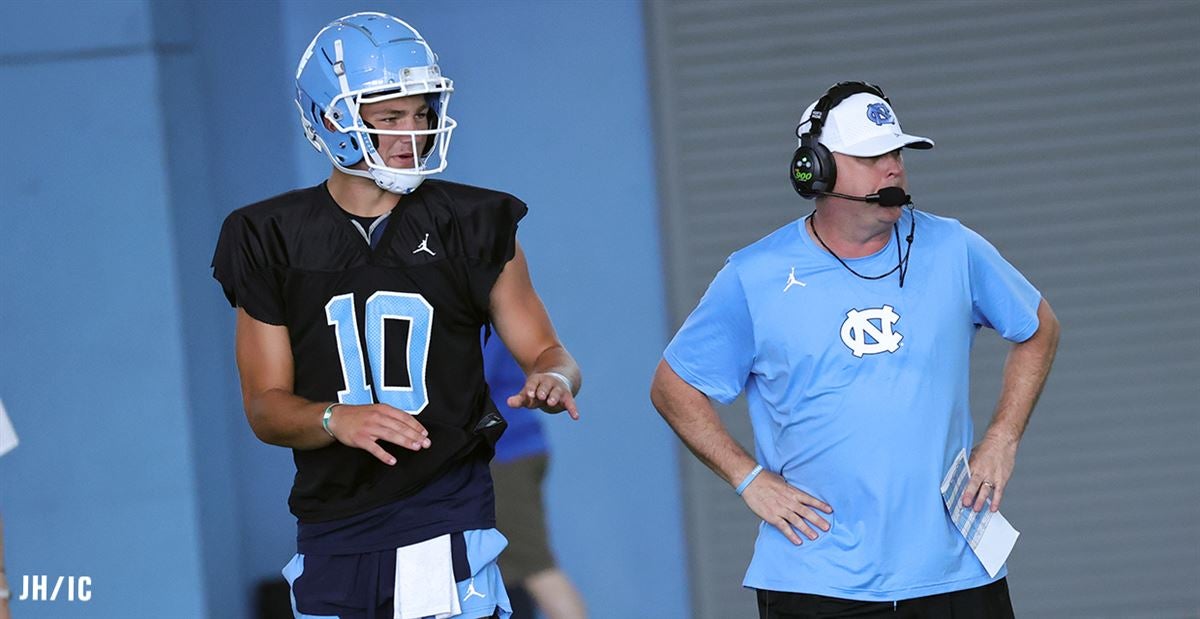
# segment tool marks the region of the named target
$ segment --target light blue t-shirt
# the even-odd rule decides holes
[[[979,326],[988,326],[1010,341],[1025,341],[1037,330],[1040,293],[982,237],[953,220],[910,209],[900,219],[901,249],[913,215],[917,219],[904,288],[898,286],[898,273],[873,282],[855,277],[808,235],[803,218],[733,254],[665,351],[664,358],[680,377],[713,399],[726,404],[746,392],[754,435],[757,461],[796,487],[832,505],[831,530],[796,547],[772,526],[762,522],[744,586],[873,601],[899,600],[980,586],[993,582],[948,517],[938,488],[957,451],[972,448],[973,434],[968,395],[970,349]],[[897,241],[894,237],[879,253],[846,262],[863,276],[885,273],[897,264]]]

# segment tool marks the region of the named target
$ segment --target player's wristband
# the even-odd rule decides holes
[[[744,491],[757,476],[762,472],[763,468],[761,465],[756,465],[747,475],[737,487],[736,490],[737,495],[741,496]]]
[[[547,375],[552,376],[560,380],[566,385],[569,392],[574,396],[575,392],[573,384],[570,379],[566,376],[560,373],[556,372],[549,371],[542,373]]]
[[[333,409],[337,406],[342,405],[339,403],[333,403],[326,408],[323,414],[322,421],[322,427],[335,441],[338,440],[329,427],[329,423],[332,415]]]

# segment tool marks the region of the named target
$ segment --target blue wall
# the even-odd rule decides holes
[[[80,5],[67,12],[63,4],[1,5],[0,19],[0,85],[17,118],[3,133],[0,185],[4,187],[0,236],[0,391],[22,441],[20,447],[0,462],[0,500],[4,515],[9,577],[17,590],[23,574],[93,577],[93,599],[88,602],[12,603],[15,617],[113,617],[134,607],[153,617],[203,614],[202,568],[195,449],[189,420],[200,404],[189,397],[178,270],[179,242],[172,228],[172,191],[168,179],[155,35],[150,13],[143,4]]]
[[[232,315],[207,271],[219,220],[236,206],[326,177],[329,165],[301,139],[290,94],[295,63],[313,33],[332,18],[358,10],[386,10],[411,21],[431,42],[457,89],[449,109],[458,122],[446,178],[510,191],[532,208],[520,231],[536,284],[564,340],[584,367],[583,421],[554,417],[547,423],[556,455],[548,486],[552,541],[597,618],[689,615],[675,439],[646,402],[645,389],[666,337],[641,4],[637,2],[545,3],[125,2],[9,3],[0,8],[0,82],[7,100],[28,92],[22,119],[2,134],[0,180],[8,190],[0,205],[0,390],[23,442],[0,462],[0,510],[5,520],[9,575],[18,589],[21,574],[91,575],[95,582],[91,602],[14,602],[19,617],[113,616],[136,609],[138,615],[235,617],[248,614],[254,582],[274,577],[293,549],[293,524],[284,503],[292,472],[288,452],[256,442],[243,420],[232,359]]]

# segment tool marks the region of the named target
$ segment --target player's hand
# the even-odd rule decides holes
[[[829,523],[822,517],[821,512],[828,514],[833,512],[832,507],[820,500],[790,485],[780,476],[764,469],[744,490],[742,496],[748,507],[763,520],[775,527],[795,545],[803,544],[797,530],[810,540],[816,540],[818,536],[815,527],[826,533],[830,528]]]
[[[328,423],[330,431],[338,441],[346,445],[367,451],[386,464],[394,466],[396,459],[379,445],[377,441],[386,441],[412,451],[419,451],[431,445],[427,431],[413,415],[385,404],[364,405],[338,405],[333,410]]]
[[[981,511],[987,498],[991,497],[990,511],[994,512],[999,509],[1004,490],[1014,468],[1017,445],[1017,441],[988,435],[973,449],[969,462],[971,476],[963,495],[962,506],[972,508],[975,512]]]
[[[565,410],[574,421],[580,419],[574,398],[567,384],[561,379],[551,374],[545,373],[533,373],[528,376],[526,383],[521,391],[508,397],[507,404],[513,408],[539,408],[548,413],[559,413]]]

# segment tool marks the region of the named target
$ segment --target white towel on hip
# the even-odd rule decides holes
[[[461,607],[454,575],[450,538],[449,534],[400,548],[396,552],[396,575],[394,589],[394,619],[421,619],[428,616],[443,619],[461,614]]]

